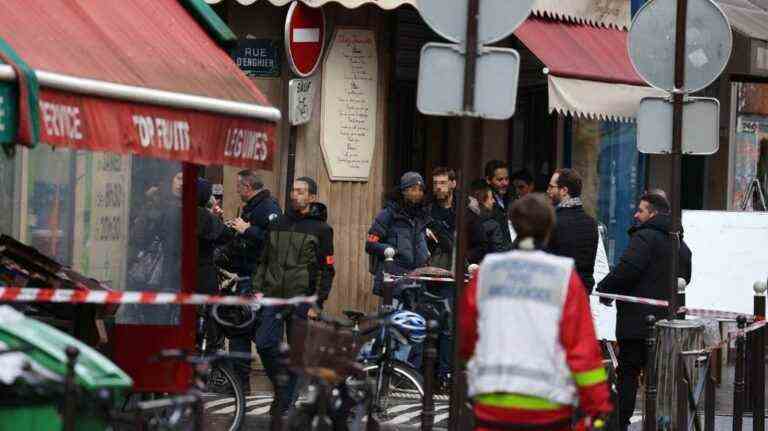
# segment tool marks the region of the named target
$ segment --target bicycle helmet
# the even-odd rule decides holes
[[[219,324],[225,334],[230,337],[232,336],[249,334],[254,326],[256,319],[255,309],[247,305],[237,305],[215,304],[211,310],[211,314],[215,322]]]
[[[427,329],[426,320],[419,314],[409,311],[399,311],[391,317],[391,324],[400,331],[410,342],[419,344],[425,341]]]

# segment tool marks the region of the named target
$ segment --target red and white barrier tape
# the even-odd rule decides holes
[[[763,320],[754,323],[744,329],[731,332],[719,343],[713,346],[708,347],[704,349],[689,351],[685,351],[681,353],[688,354],[707,354],[715,350],[723,348],[727,346],[741,335],[746,336],[746,334],[757,330],[765,327],[768,322]]]
[[[603,298],[611,299],[619,301],[627,302],[636,303],[655,306],[660,307],[669,307],[669,301],[646,298],[621,295],[609,294],[596,292],[591,295]]]
[[[739,316],[743,316],[749,319],[753,319],[754,316],[747,314],[728,311],[715,310],[699,309],[685,307],[681,307],[678,311],[683,312],[687,315],[701,317],[707,317],[728,320],[736,320]]]
[[[427,281],[452,283],[456,281],[454,278],[431,277],[425,276],[419,276],[397,275],[385,274],[383,281],[390,283],[395,282],[399,280]],[[465,279],[465,283],[469,281],[469,279]]]
[[[5,287],[0,287],[0,302],[19,302],[93,304],[145,304],[149,305],[168,304],[198,305],[213,304],[277,306],[294,305],[316,302],[318,296],[287,298],[289,299],[265,297],[261,294],[250,296],[220,296],[199,294],[137,291],[104,291]]]

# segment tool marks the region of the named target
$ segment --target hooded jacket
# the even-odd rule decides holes
[[[673,242],[669,235],[671,223],[670,215],[657,215],[645,223],[631,228],[629,232],[631,239],[617,266],[597,286],[598,292],[635,296],[670,301],[669,275],[671,268],[671,255]],[[667,312],[663,309],[652,306],[618,301],[616,331],[617,339],[645,339],[647,335],[645,320],[648,315],[658,316]],[[678,276],[690,283],[692,253],[684,241],[680,241]]]
[[[511,250],[511,244],[507,244],[502,227],[494,217],[492,211],[487,211],[482,209],[475,205],[469,205],[467,212],[467,223],[469,230],[469,242],[467,254],[467,260],[468,264],[479,264],[487,254],[504,252]]]
[[[410,213],[403,208],[397,201],[389,200],[375,218],[369,231],[365,247],[366,252],[370,255],[379,263],[383,262],[385,250],[390,247],[396,250],[392,272],[396,274],[402,274],[427,265],[430,256],[426,239],[426,229],[431,219],[423,207],[412,209]],[[374,293],[380,294],[384,265],[377,264],[375,270]]]
[[[217,272],[214,262],[214,252],[216,247],[234,239],[236,233],[233,229],[228,227],[217,217],[208,210],[207,206],[210,200],[212,192],[212,184],[206,180],[199,178],[197,188],[198,199],[197,204],[197,227],[198,249],[198,281],[197,292],[207,294],[218,294],[218,283]]]
[[[318,295],[318,306],[322,307],[330,292],[335,274],[333,251],[333,229],[327,223],[327,207],[320,203],[312,203],[308,215],[303,216],[291,211],[279,217],[269,225],[265,240],[265,246],[253,279],[254,290],[267,296],[285,298],[306,295]]]

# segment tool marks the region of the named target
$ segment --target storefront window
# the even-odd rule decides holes
[[[734,84],[737,98],[736,111],[736,126],[735,143],[732,155],[732,197],[728,209],[737,210],[768,210],[764,205],[768,198],[768,84],[742,83]]]
[[[19,213],[19,239],[59,262],[116,290],[178,292],[181,285],[181,163],[136,156],[53,148],[45,144],[20,153],[24,188],[14,188],[22,196],[15,212]],[[179,323],[180,305],[137,306],[124,304],[117,312],[116,323],[121,324],[174,325]],[[13,202],[5,195],[14,193],[13,186],[9,193],[5,186],[6,177],[14,178],[11,162],[0,163],[0,191],[4,202]],[[7,233],[12,223],[5,214],[0,219],[0,229]]]
[[[637,200],[644,187],[644,159],[636,150],[636,128],[633,123],[609,122],[581,119],[573,119],[572,165],[584,178],[582,197],[586,211],[595,216],[599,222],[606,227],[606,235],[604,239],[609,262],[614,265],[629,243],[627,231],[632,224]]]

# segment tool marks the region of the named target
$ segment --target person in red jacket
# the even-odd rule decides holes
[[[461,329],[460,350],[463,360],[468,361],[468,377],[469,395],[474,399],[475,431],[491,431],[524,428],[528,430],[570,430],[576,405],[581,413],[592,419],[606,417],[612,409],[606,375],[594,329],[587,296],[572,259],[551,255],[542,251],[554,226],[555,214],[551,205],[542,194],[532,194],[519,199],[510,208],[509,216],[519,239],[512,252],[489,255],[483,262],[462,295],[460,321]]]

